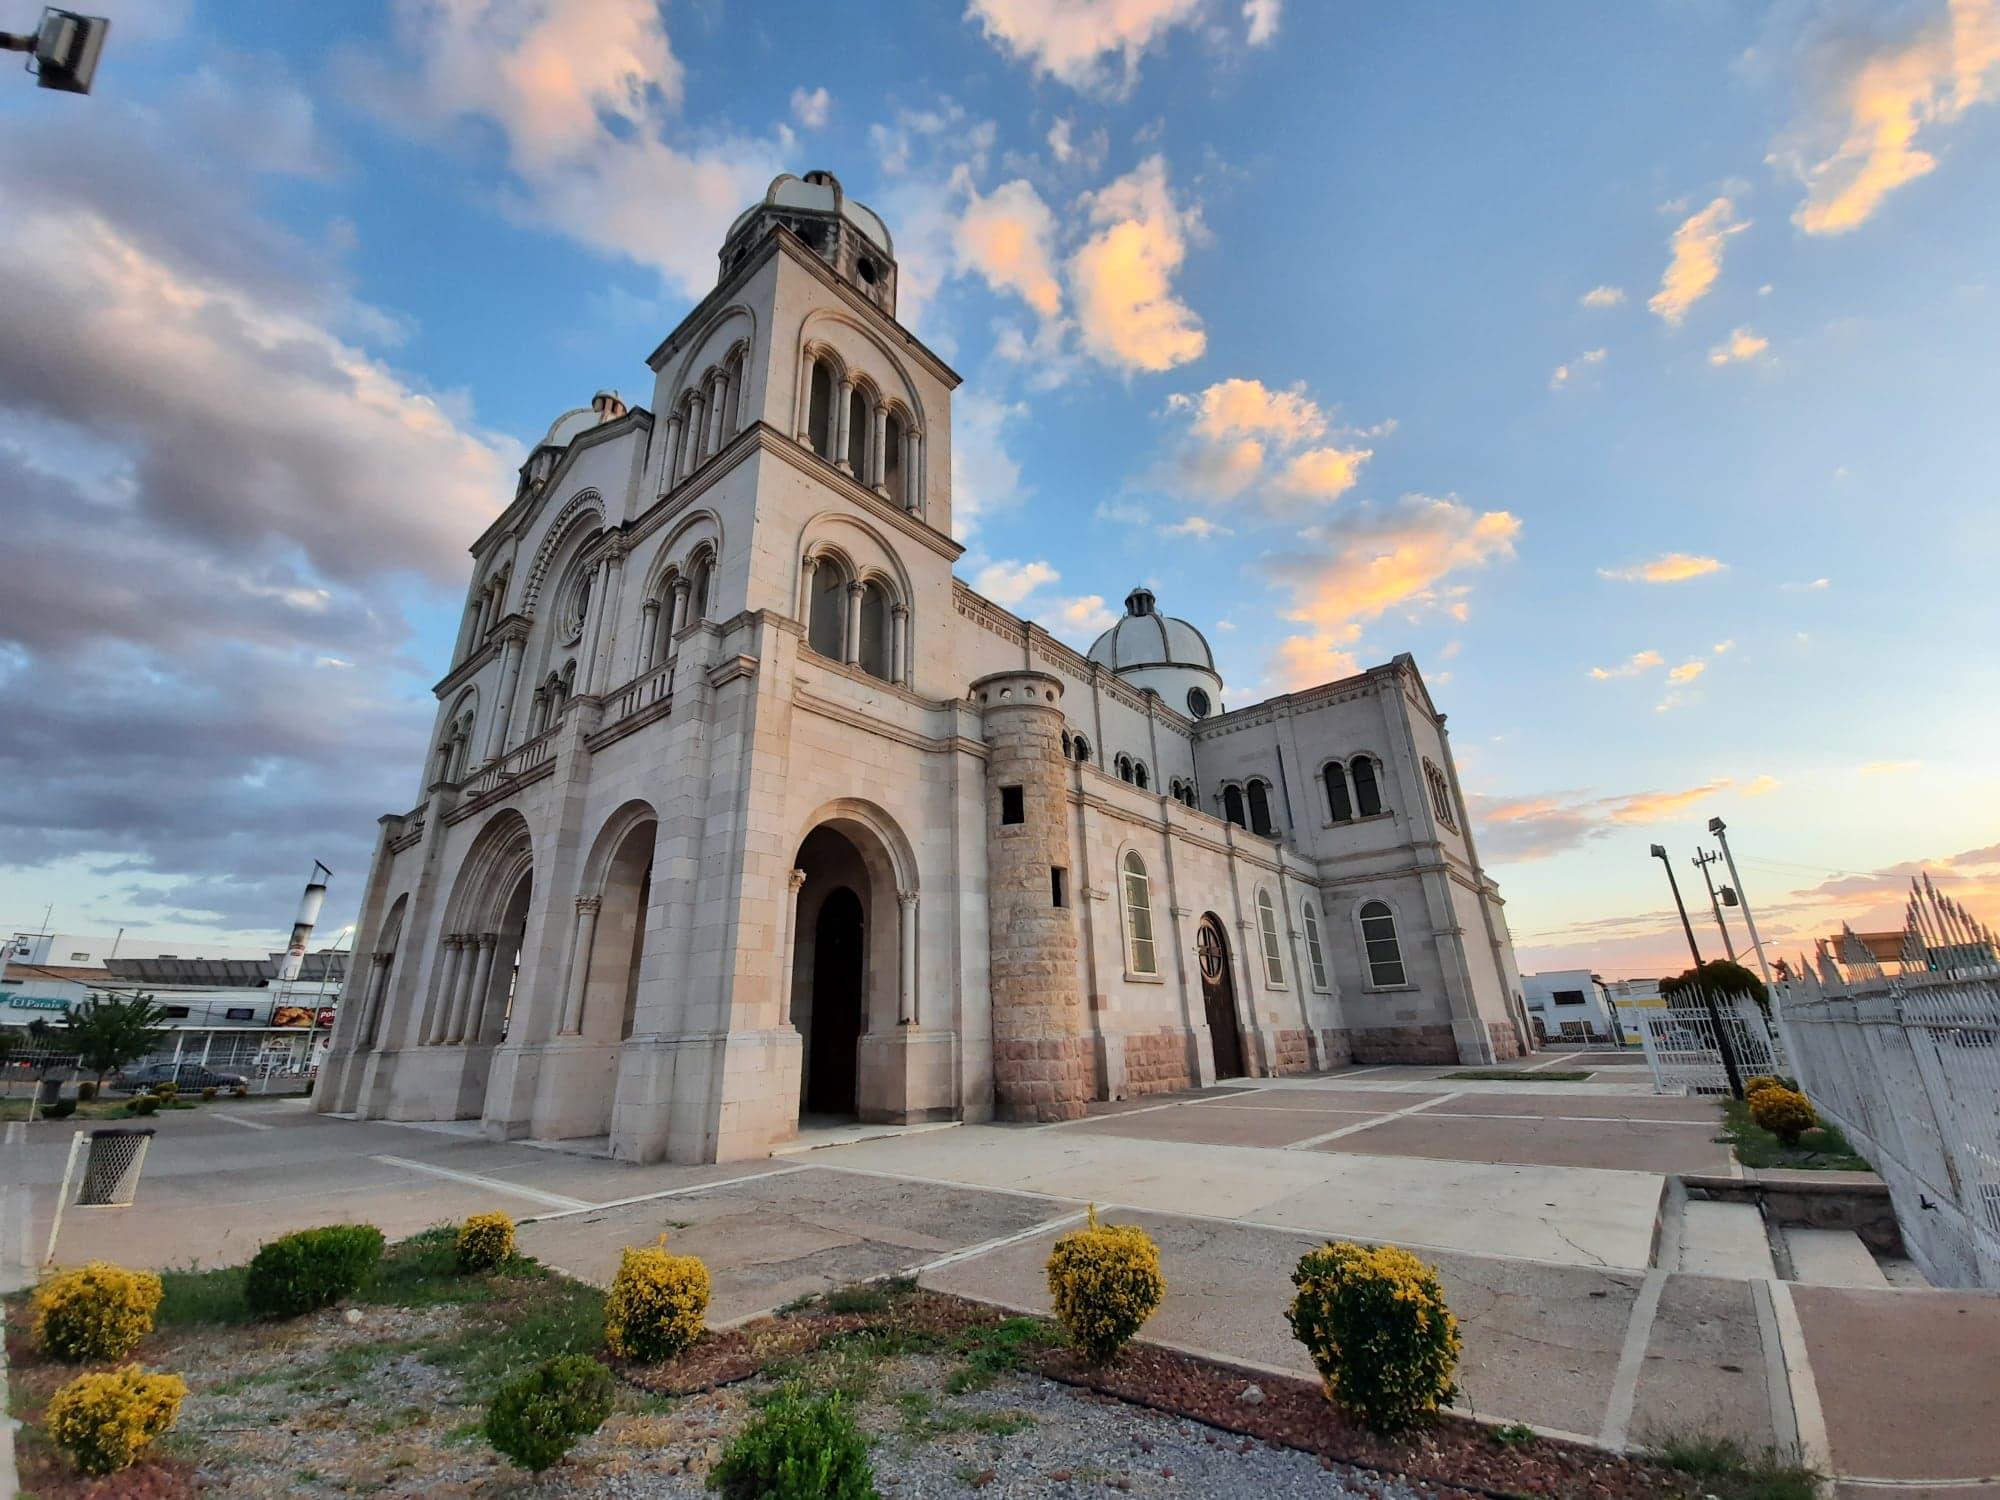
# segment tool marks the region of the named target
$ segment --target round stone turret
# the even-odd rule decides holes
[[[1047,673],[1023,670],[985,676],[972,684],[971,697],[982,712],[986,747],[988,911],[996,1115],[1003,1120],[1047,1121],[1080,1118],[1093,1091],[1092,1048],[1084,1030],[1072,888],[1066,762],[1062,752],[1061,680]]]
[[[743,212],[730,227],[721,250],[719,279],[726,278],[778,224],[800,238],[858,292],[891,317],[895,316],[897,271],[892,240],[884,221],[865,205],[846,196],[837,178],[828,171],[810,171],[802,178],[785,173],[773,180],[762,202]]]

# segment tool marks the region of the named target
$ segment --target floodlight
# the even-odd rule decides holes
[[[38,87],[84,94],[90,90],[110,24],[109,18],[47,7],[34,34],[0,33],[0,49],[31,53],[29,68],[36,75]]]

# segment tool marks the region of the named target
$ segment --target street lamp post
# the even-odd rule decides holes
[[[1716,890],[1710,868],[1720,858],[1714,852],[1705,850],[1699,852],[1692,862],[1702,871],[1710,897],[1712,910],[1725,944],[1725,955],[1733,963],[1737,957],[1722,912],[1722,904]]]
[[[1732,1097],[1743,1099],[1742,1081],[1732,1041],[1727,1032],[1719,1009],[1700,975],[1702,963],[1695,937],[1666,849],[1659,843],[1650,847],[1651,856],[1659,859],[1666,870],[1680,920],[1695,964],[1694,981],[1697,993],[1709,1017]]]
[[[1726,837],[1726,825],[1720,817],[1712,817],[1707,824],[1708,829],[1718,840],[1730,873],[1730,882],[1737,894],[1760,971],[1767,986],[1772,983],[1771,973],[1744,888],[1734,864],[1733,855]]]

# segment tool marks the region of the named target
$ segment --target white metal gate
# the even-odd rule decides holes
[[[1727,1095],[1731,1089],[1708,1006],[1688,999],[1637,1009],[1645,1054],[1657,1093]],[[1752,1002],[1729,996],[1715,1003],[1733,1051],[1740,1078],[1789,1072],[1786,1052],[1776,1030]]]

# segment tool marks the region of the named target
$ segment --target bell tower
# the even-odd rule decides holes
[[[719,279],[723,279],[749,256],[774,223],[783,225],[827,263],[856,291],[892,320],[896,314],[897,269],[891,235],[881,219],[868,207],[848,197],[833,173],[816,169],[802,178],[785,173],[773,180],[763,201],[741,214],[728,231],[720,253]]]

